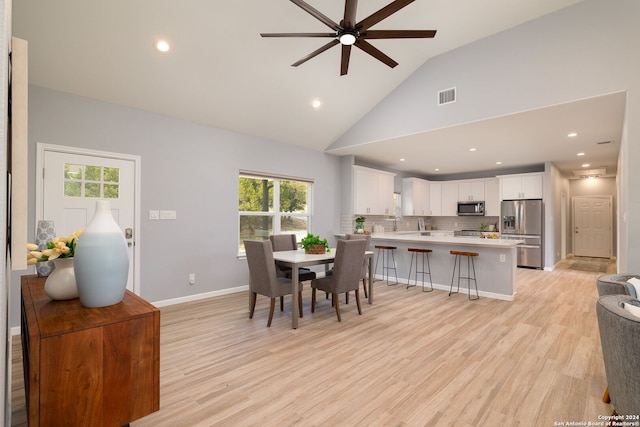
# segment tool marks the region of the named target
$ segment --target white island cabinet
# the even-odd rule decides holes
[[[353,166],[354,181],[354,214],[389,215],[393,215],[394,178],[395,174],[359,166]]]
[[[451,250],[476,252],[480,254],[474,259],[479,295],[484,297],[510,301],[514,300],[515,292],[517,261],[517,245],[524,242],[523,240],[488,239],[473,237],[423,236],[418,233],[411,234],[390,232],[371,235],[372,245],[387,245],[396,247],[394,254],[398,277],[401,283],[407,283],[408,274],[411,262],[411,255],[408,248],[424,248],[433,250],[429,256],[433,285],[435,289],[449,292],[454,262],[454,256],[450,254]],[[467,299],[466,281],[462,280],[460,288],[462,294],[461,298]],[[378,271],[373,274],[381,277],[382,269],[378,265]],[[463,273],[465,273],[466,260],[463,264]]]

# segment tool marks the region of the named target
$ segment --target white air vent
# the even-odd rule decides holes
[[[595,169],[574,170],[573,173],[576,177],[584,178],[593,177],[598,177],[602,176],[606,174],[606,168],[599,168]]]
[[[443,90],[438,92],[438,106],[454,102],[456,101],[456,87],[454,87],[449,89]]]

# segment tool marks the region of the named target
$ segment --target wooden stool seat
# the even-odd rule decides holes
[[[457,251],[451,250],[450,253],[451,255],[466,256],[472,257],[480,255],[479,254],[475,252],[463,251]]]
[[[376,245],[373,247],[379,251],[376,257],[376,263],[374,273],[374,277],[377,272],[377,267],[379,258],[382,252],[382,260],[383,280],[386,280],[387,285],[394,285],[398,284],[398,281],[394,252],[397,248],[396,246],[382,245]],[[393,270],[396,278],[396,282],[389,284],[389,270]]]
[[[422,288],[423,292],[429,292],[433,291],[432,277],[431,275],[429,259],[429,253],[434,252],[430,249],[422,248],[410,248],[406,249],[411,253],[411,260],[407,283],[407,288],[417,286],[418,276],[420,273],[422,280]],[[414,285],[410,285],[411,278],[411,274],[413,267],[414,259],[415,257],[415,266]],[[425,288],[425,275],[429,275],[430,289]],[[418,268],[418,263],[420,255],[422,259],[422,272]],[[426,270],[425,267],[425,258],[426,260]]]
[[[469,300],[475,300],[479,299],[479,295],[478,290],[475,269],[474,258],[480,255],[476,252],[451,250],[450,254],[455,256],[451,283],[450,288],[449,297],[453,293],[459,293],[460,283],[460,279],[466,279],[468,283],[468,296]],[[460,257],[467,257],[467,276],[461,276],[460,271],[462,261]],[[453,285],[456,272],[456,263],[458,266],[458,270],[457,291],[453,292]],[[471,281],[474,281],[476,292],[476,298],[471,298]]]

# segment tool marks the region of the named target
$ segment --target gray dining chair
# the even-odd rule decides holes
[[[365,251],[370,249],[371,239],[371,234],[363,234],[355,233],[353,234],[347,234],[345,237],[346,240],[354,240],[363,239],[367,241],[367,243]],[[363,263],[361,277],[364,293],[364,297],[368,299],[368,291],[366,282],[368,269],[368,263],[366,259]],[[346,295],[346,303],[349,304],[349,292]]]
[[[269,316],[267,326],[270,327],[272,322],[275,306],[275,299],[292,293],[292,280],[285,277],[277,277],[275,262],[273,256],[272,246],[270,241],[251,240],[244,240],[244,243],[250,276],[250,310],[249,319],[253,318],[257,297],[257,293],[271,298]],[[300,317],[302,317],[302,283],[298,284],[298,305]],[[283,309],[283,305],[281,301],[281,310]]]
[[[344,240],[367,240],[367,245],[365,251],[370,249],[371,235],[365,234],[353,233],[355,234],[346,234]],[[365,298],[368,298],[368,292],[366,280],[367,279],[368,265],[366,257],[362,268],[361,278],[363,286],[364,294]],[[331,269],[325,272],[326,277],[333,275],[333,269]],[[349,305],[349,292],[347,292],[345,298],[345,303]]]
[[[332,294],[332,302],[335,308],[336,314],[339,322],[341,322],[341,316],[338,295],[351,291],[355,291],[358,313],[362,315],[359,293],[359,285],[362,267],[364,261],[367,241],[363,240],[338,240],[335,255],[333,272],[330,276],[316,279],[311,282],[312,292],[312,301],[311,305],[312,313],[315,312],[316,290],[321,290],[326,292]]]
[[[283,251],[294,250],[298,249],[296,234],[281,234],[277,235],[269,235],[272,246],[274,252]],[[300,282],[316,279],[316,273],[305,267],[298,269],[298,279]],[[290,279],[292,278],[292,269],[289,267],[276,262],[276,272],[279,277],[286,277]]]

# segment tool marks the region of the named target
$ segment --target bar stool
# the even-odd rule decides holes
[[[433,291],[432,279],[431,276],[429,260],[429,255],[432,251],[431,249],[417,248],[408,248],[408,252],[411,252],[411,260],[407,284],[407,288],[417,286],[418,274],[420,274],[422,278],[422,288],[423,292],[429,292]],[[414,258],[416,263],[415,274],[415,278],[414,285],[410,285],[411,274]],[[425,275],[429,275],[430,289],[425,289]],[[418,262],[421,255],[422,261],[422,271],[418,271]],[[425,270],[425,257],[426,259],[427,270]]]
[[[393,285],[398,284],[397,271],[395,266],[395,262],[394,251],[398,248],[394,246],[377,245],[373,247],[378,250],[378,253],[376,259],[375,273],[377,273],[377,267],[381,252],[382,254],[382,259],[383,279],[384,277],[388,285]],[[393,270],[396,278],[396,283],[389,284],[388,276],[389,270]],[[389,263],[390,258],[392,262],[390,267]]]
[[[458,251],[451,250],[450,254],[455,256],[451,285],[449,295],[450,297],[452,293],[458,293],[460,285],[460,279],[468,279],[468,294],[469,300],[475,300],[479,299],[478,289],[477,284],[475,271],[474,258],[478,256],[478,253],[474,252]],[[460,265],[462,261],[461,257],[467,257],[467,277],[460,276]],[[453,285],[455,274],[456,262],[458,265],[458,284],[456,292],[452,292]],[[476,290],[476,297],[471,299],[471,281],[474,281],[475,286]],[[471,276],[470,265],[473,270],[473,276]]]

